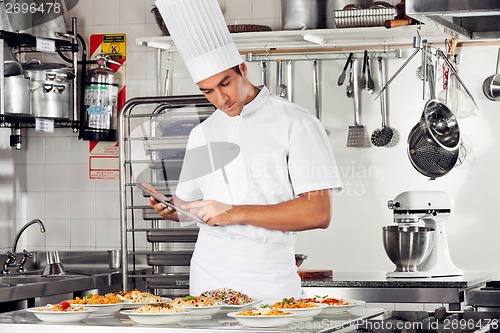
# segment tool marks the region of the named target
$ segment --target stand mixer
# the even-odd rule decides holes
[[[387,273],[386,277],[395,277],[402,278],[456,276],[463,275],[463,271],[456,267],[453,263],[450,255],[444,222],[451,215],[452,205],[452,198],[444,191],[407,191],[399,194],[395,199],[388,202],[388,208],[393,210],[393,219],[397,226],[384,227],[384,243],[385,249],[390,258],[397,266],[396,271]],[[412,253],[407,251],[410,246],[415,247],[424,246],[423,242],[416,244],[402,244],[395,241],[390,244],[386,235],[391,232],[400,240],[404,239],[408,240],[408,230],[419,229],[414,233],[427,234],[428,248],[422,252],[414,267],[403,267],[395,260],[394,251],[400,254],[404,252],[411,257]],[[423,222],[426,227],[416,227]],[[406,237],[398,237],[402,235]]]

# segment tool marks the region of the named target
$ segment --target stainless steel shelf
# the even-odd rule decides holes
[[[449,34],[435,26],[429,25],[418,26],[413,25],[389,29],[382,27],[369,27],[334,29],[300,30],[271,31],[240,33],[232,33],[231,35],[241,54],[252,53],[316,53],[338,51],[349,49],[378,49],[382,51],[389,50],[405,45],[411,46],[413,37],[417,35],[417,30],[429,43],[438,42],[442,43],[445,38],[450,38]],[[169,36],[161,37],[140,37],[136,39],[136,44],[169,51],[176,52],[176,48]]]

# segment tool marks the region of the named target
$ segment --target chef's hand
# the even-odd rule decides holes
[[[171,220],[178,221],[178,219],[177,212],[175,211],[171,208],[160,202],[159,202],[152,197],[150,197],[150,206],[156,211],[164,218],[168,220]]]
[[[197,216],[204,221],[207,225],[212,226],[222,226],[229,225],[237,223],[237,219],[230,211],[233,206],[229,204],[222,203],[214,200],[202,200],[186,203],[180,207],[189,211]]]

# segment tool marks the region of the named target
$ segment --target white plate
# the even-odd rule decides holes
[[[329,305],[323,309],[321,313],[322,315],[327,314],[336,314],[348,312],[351,309],[357,306],[359,306],[365,304],[365,302],[364,301],[354,300],[346,300],[350,303],[347,305]]]
[[[281,308],[279,309],[285,312],[290,312],[297,315],[296,320],[309,320],[318,315],[325,309],[329,306],[325,304],[316,303],[317,305],[316,307],[304,308]]]
[[[151,325],[170,324],[174,324],[179,322],[191,313],[189,311],[183,312],[161,313],[137,313],[132,310],[124,310],[119,313],[126,315],[133,321],[139,324]]]
[[[222,306],[221,311],[230,312],[238,312],[247,309],[256,304],[260,302],[261,301],[256,300],[245,304],[237,305],[232,305],[221,303]]]
[[[112,315],[120,310],[121,310],[124,305],[124,303],[115,303],[111,304],[80,304],[86,308],[90,309],[94,309],[97,310],[90,315],[92,316],[105,316]]]
[[[65,312],[61,311],[39,310],[39,309],[44,307],[35,307],[33,308],[29,308],[25,311],[32,313],[40,320],[48,322],[60,323],[64,323],[75,322],[81,321],[89,317],[89,315],[97,310],[87,308],[83,311]]]
[[[162,298],[163,301],[161,302],[145,302],[141,303],[137,302],[133,302],[127,301],[128,300],[123,301],[123,305],[122,309],[133,309],[141,307],[146,305],[153,304],[167,303],[171,301],[171,299],[169,298]]]
[[[223,305],[215,305],[213,306],[190,307],[182,307],[184,308],[188,311],[190,311],[190,313],[188,317],[209,317],[217,313],[221,310],[222,306]]]
[[[243,325],[248,327],[261,328],[265,328],[278,327],[288,325],[293,322],[293,320],[298,316],[295,314],[278,315],[270,316],[271,315],[266,316],[262,315],[263,316],[245,316],[237,315],[237,312],[231,312],[226,315],[233,318],[234,318]]]

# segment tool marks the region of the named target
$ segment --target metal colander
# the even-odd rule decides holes
[[[420,124],[416,124],[410,132],[408,140],[407,152],[412,165],[417,171],[431,179],[443,176],[449,172],[456,164],[459,154],[459,148],[451,151],[439,146],[422,131]]]

